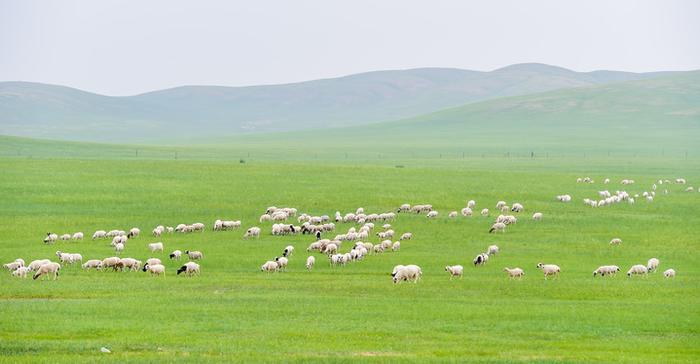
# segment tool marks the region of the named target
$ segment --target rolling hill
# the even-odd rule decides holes
[[[370,72],[343,77],[280,85],[241,87],[187,86],[124,97],[110,97],[61,86],[22,82],[0,82],[0,134],[54,139],[119,143],[133,143],[170,140],[186,137],[205,137],[266,132],[282,132],[303,129],[317,130],[321,128],[353,126],[411,117],[465,104],[502,97],[536,93],[545,91],[659,77],[673,73],[635,73],[604,71],[582,73],[543,64],[518,64],[487,72],[437,68]]]

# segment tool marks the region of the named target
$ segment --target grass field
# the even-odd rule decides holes
[[[362,361],[543,362],[699,362],[700,322],[699,193],[681,192],[686,186],[670,185],[668,195],[659,195],[653,203],[622,204],[598,209],[586,208],[580,201],[602,189],[624,189],[616,181],[630,177],[638,182],[625,190],[639,194],[660,178],[686,177],[692,186],[700,186],[700,171],[697,159],[619,159],[611,158],[493,159],[485,158],[357,161],[352,159],[279,161],[271,158],[257,161],[128,159],[85,152],[85,158],[0,157],[0,243],[0,260],[55,258],[55,250],[81,253],[86,260],[115,255],[108,241],[60,242],[48,247],[41,242],[47,230],[58,233],[82,231],[89,237],[95,230],[140,227],[145,235],[129,241],[123,256],[148,259],[146,244],[157,240],[147,234],[155,225],[202,222],[209,227],[204,233],[162,236],[166,251],[196,249],[204,251],[201,278],[176,277],[177,262],[166,262],[167,278],[151,278],[145,273],[82,272],[78,267],[64,267],[58,281],[21,280],[6,274],[0,276],[0,362],[60,362],[87,361],[140,362]],[[388,212],[403,203],[432,203],[441,216],[429,222],[423,215],[401,215],[393,224],[397,232],[413,231],[414,239],[403,244],[400,252],[373,255],[342,268],[331,268],[317,252],[317,266],[310,273],[303,268],[309,236],[274,237],[269,234],[270,224],[256,222],[267,206],[290,206],[311,214],[346,213],[362,206],[368,212]],[[505,234],[487,234],[494,216],[448,219],[447,212],[461,209],[469,199],[477,200],[477,209],[493,208],[498,200],[524,203],[526,210]],[[593,278],[590,273],[601,264],[617,264],[625,271],[633,264],[644,263],[653,256],[661,260],[660,271],[645,278]],[[418,264],[424,269],[423,279],[417,284],[392,285],[389,273],[395,264]],[[287,272],[268,275],[259,271],[259,265],[279,254],[288,243],[297,247]],[[498,244],[502,252],[483,267],[474,268],[470,261],[490,244]],[[243,219],[243,229],[231,232],[211,232],[211,224],[216,218]],[[535,266],[539,262],[559,264],[563,271],[560,279],[545,281]],[[448,263],[465,265],[464,279],[450,281],[444,268]],[[521,281],[509,281],[501,270],[506,266],[524,268],[527,276]],[[245,227],[263,226],[260,240],[242,240]],[[586,176],[615,181],[612,185],[574,183],[576,178]],[[569,204],[554,202],[554,195],[569,193],[575,200]],[[679,274],[674,280],[665,280],[660,272],[672,266]],[[529,217],[536,211],[544,212],[544,221],[534,223]],[[623,245],[612,248],[608,243],[613,236],[623,238]],[[345,232],[352,224],[338,224],[336,232]],[[102,346],[110,348],[113,354],[100,354]]]

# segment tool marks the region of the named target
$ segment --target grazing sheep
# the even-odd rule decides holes
[[[23,267],[18,267],[16,270],[12,271],[11,275],[14,276],[22,278],[26,278],[27,277],[27,273],[31,271],[30,270],[28,267],[21,266]]]
[[[572,199],[572,197],[570,195],[566,194],[564,195],[560,195],[556,196],[556,199],[561,202],[567,203],[571,201]]]
[[[634,265],[627,271],[627,276],[630,277],[633,275],[642,275],[646,276],[648,272],[648,268],[646,266],[639,264],[635,265]]]
[[[407,232],[402,234],[399,240],[411,240],[413,235],[411,232]]]
[[[484,210],[483,208],[480,214],[482,215],[480,216],[488,217],[489,215],[489,210],[488,208],[484,208]]]
[[[648,262],[647,266],[648,272],[654,272],[656,271],[658,267],[660,262],[659,261],[657,258],[652,258],[648,260]]]
[[[411,211],[411,205],[409,204],[402,204],[397,210],[398,213],[407,212]]]
[[[162,253],[164,249],[164,246],[162,242],[158,242],[154,243],[150,243],[148,244],[148,248],[152,253],[157,251]]]
[[[309,256],[306,261],[306,263],[305,265],[307,270],[311,270],[313,267],[315,263],[315,257],[313,256]]]
[[[135,271],[139,270],[141,263],[141,261],[131,258],[122,258],[118,264],[117,265],[118,270],[122,270],[125,268],[129,269],[129,271]]]
[[[42,275],[46,275],[53,274],[53,278],[55,281],[58,277],[59,273],[61,267],[59,263],[52,262],[41,265],[33,277],[33,280],[35,280],[42,276]]]
[[[180,250],[174,250],[173,252],[169,254],[169,258],[171,259],[180,260],[182,253]]]
[[[71,239],[71,235],[69,234],[64,234],[60,236],[60,240],[65,241],[67,241]]]
[[[286,247],[283,252],[283,257],[290,257],[294,250],[294,247],[290,245]]]
[[[622,239],[618,238],[613,238],[612,240],[611,238],[610,245],[618,245],[622,243]]]
[[[103,230],[98,230],[93,234],[92,239],[93,240],[100,238],[106,238],[107,236],[107,232]]]
[[[193,275],[200,275],[200,265],[194,262],[187,262],[177,270],[177,275],[178,275],[184,272],[189,278]]]
[[[77,232],[72,235],[72,240],[83,240],[84,238],[84,234],[81,232]]]
[[[524,206],[522,204],[515,202],[517,203],[514,203],[511,209],[512,212],[522,212],[524,210]]]
[[[192,251],[186,250],[185,252],[190,260],[199,260],[203,258],[203,253],[200,251]]]
[[[83,258],[81,254],[77,253],[71,253],[71,262],[74,263],[78,262],[82,263]]]
[[[152,234],[155,237],[160,237],[163,232],[163,230],[162,230],[157,227],[158,228],[153,229]]]
[[[452,280],[452,278],[457,277],[462,278],[463,276],[463,266],[459,265],[456,265],[452,266],[446,266],[445,269],[450,275],[450,280]]]
[[[116,253],[119,254],[124,250],[125,246],[123,243],[117,243],[114,247]]]
[[[490,245],[487,250],[487,254],[490,255],[494,255],[498,254],[499,250],[499,247],[496,245]]]
[[[91,259],[93,260],[89,260],[83,264],[82,265],[82,269],[86,269],[87,270],[92,269],[96,269],[98,270],[102,268],[103,261],[96,259]]]
[[[139,236],[140,234],[140,229],[135,227],[133,229],[132,227],[127,235],[128,238],[135,238]]]
[[[473,214],[472,208],[466,207],[461,210],[461,214],[465,217],[471,217]]]
[[[619,267],[614,265],[604,265],[606,266],[601,266],[597,268],[597,269],[593,271],[593,276],[595,277],[598,273],[602,276],[609,275],[614,275],[621,270],[620,269]]]
[[[261,231],[262,230],[258,227],[252,227],[248,229],[244,235],[243,238],[246,239],[251,238],[249,237],[259,238]]]
[[[543,216],[544,215],[540,212],[537,212],[533,214],[532,219],[536,221],[538,221],[542,220]]]
[[[162,264],[161,260],[158,258],[150,258],[146,260],[146,264],[153,265]]]
[[[518,278],[521,279],[524,275],[524,270],[520,268],[512,268],[505,267],[503,272],[507,272],[508,275],[510,279]]]
[[[560,267],[556,265],[552,264],[548,264],[538,263],[537,268],[541,269],[543,272],[545,280],[546,280],[549,275],[553,276],[558,277],[560,272]]]
[[[268,261],[261,266],[261,271],[270,272],[276,272],[278,269],[278,263],[274,261]]]
[[[496,205],[496,209],[500,210],[502,207],[506,206],[506,202],[504,201],[498,201]]]
[[[321,248],[321,252],[325,253],[328,255],[334,254],[337,253],[338,247],[338,245],[334,243],[330,243]]]
[[[411,281],[417,283],[420,279],[422,275],[422,271],[420,267],[416,265],[408,265],[398,270],[394,275],[392,279],[393,283],[398,283],[402,281]]]
[[[44,243],[51,244],[55,243],[58,239],[58,235],[54,233],[47,233],[47,235],[43,240]]]
[[[448,218],[456,218],[458,215],[457,211],[452,211],[448,214]]]
[[[3,265],[4,268],[11,272],[12,272],[23,266],[20,262],[14,261]]]
[[[400,250],[400,247],[401,245],[399,241],[397,241],[393,243],[391,247],[392,251],[394,251],[395,252]]]
[[[60,262],[64,264],[72,264],[73,262],[73,258],[72,254],[68,253],[64,253],[60,251],[56,251],[56,256],[58,257]]]
[[[145,273],[146,271],[150,272],[151,276],[158,276],[163,275],[164,278],[165,276],[165,268],[166,267],[161,264],[153,264],[153,265],[146,263],[142,269]]]
[[[494,223],[489,231],[489,233],[499,232],[498,231],[505,233],[506,224],[502,222],[496,222],[498,223]]]
[[[429,213],[425,216],[428,218],[437,218],[438,214],[438,211],[433,211],[435,210],[428,212]]]
[[[35,271],[37,270],[43,265],[51,262],[50,260],[46,259],[41,259],[39,260],[35,260],[31,262],[30,263],[28,266],[31,271]]]
[[[26,266],[25,261],[21,258],[19,258],[14,261],[17,262],[21,264],[21,266]]]
[[[480,265],[484,265],[487,261],[488,263],[489,255],[486,253],[481,253],[474,258],[473,263],[476,266]]]
[[[675,278],[676,273],[674,269],[667,269],[667,270],[663,272],[664,277],[669,278]]]
[[[276,257],[275,260],[277,262],[279,270],[286,270],[286,268],[288,264],[288,259],[284,257]]]
[[[120,261],[120,258],[116,257],[109,257],[102,260],[102,264],[101,265],[98,269],[104,269],[111,268],[115,270],[117,269],[117,265]]]
[[[476,203],[474,200],[469,200],[467,203],[467,207],[471,209],[473,209],[475,207]]]

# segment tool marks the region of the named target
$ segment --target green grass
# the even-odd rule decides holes
[[[175,277],[178,263],[166,262],[167,278],[151,278],[145,273],[84,272],[74,266],[64,268],[58,281],[31,281],[0,275],[0,362],[72,362],[77,361],[152,362],[190,361],[195,362],[387,361],[518,362],[697,362],[700,358],[700,260],[697,255],[700,220],[697,210],[700,194],[681,192],[684,186],[670,185],[670,194],[658,196],[655,202],[590,209],[580,203],[584,197],[595,197],[597,189],[624,189],[620,184],[575,184],[576,177],[591,175],[595,180],[633,178],[638,183],[625,189],[639,194],[659,178],[687,177],[689,185],[700,186],[698,160],[647,158],[472,158],[430,159],[390,158],[369,161],[355,159],[278,161],[273,158],[255,158],[242,165],[236,157],[212,160],[216,153],[193,149],[202,160],[171,160],[150,156],[132,159],[93,145],[67,145],[84,154],[51,155],[52,146],[38,143],[27,149],[46,151],[31,159],[24,155],[0,157],[0,244],[0,260],[51,258],[56,250],[80,252],[86,260],[114,255],[107,241],[87,241],[46,246],[41,241],[45,232],[84,232],[89,236],[97,229],[141,227],[145,235],[128,243],[124,255],[144,260],[150,256],[145,245],[156,240],[146,234],[157,224],[204,222],[210,227],[215,218],[242,219],[244,227],[259,225],[265,230],[262,239],[244,241],[242,231],[162,236],[166,251],[196,249],[204,251],[201,278]],[[414,239],[403,244],[400,252],[375,255],[346,267],[331,269],[320,254],[313,272],[303,270],[309,236],[270,237],[269,223],[258,224],[257,219],[268,205],[291,206],[312,214],[347,212],[362,206],[369,212],[385,212],[405,203],[431,203],[442,215],[432,222],[418,215],[400,215],[394,226],[398,232],[413,231]],[[497,236],[486,233],[494,217],[446,219],[448,211],[461,209],[469,198],[492,210],[499,199],[522,202],[526,208],[517,225]],[[661,259],[661,271],[672,266],[679,273],[675,280],[664,280],[659,271],[648,278],[593,278],[590,273],[601,264],[617,264],[625,270],[652,257]],[[420,264],[425,274],[418,284],[393,285],[388,274],[395,264]],[[267,274],[258,271],[263,261],[277,256],[288,243],[297,247],[287,273]],[[471,267],[471,258],[495,242],[502,252],[482,268]],[[560,280],[544,281],[535,266],[538,262],[559,264],[563,270]],[[527,272],[524,281],[509,281],[501,271],[504,266],[520,266]],[[450,281],[442,268],[447,264],[465,265],[464,279]],[[554,195],[570,193],[575,201],[569,204],[556,203]],[[536,210],[546,214],[538,224],[528,218]],[[612,236],[625,241],[619,248],[607,245]],[[109,347],[113,354],[98,353],[101,346]],[[352,224],[338,224],[338,231],[346,231]]]

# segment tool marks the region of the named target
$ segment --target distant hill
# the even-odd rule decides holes
[[[436,68],[370,72],[343,77],[280,85],[242,87],[186,86],[127,97],[110,97],[61,86],[22,82],[0,82],[0,134],[57,139],[126,143],[175,140],[187,137],[204,137],[265,132],[283,132],[303,129],[316,130],[323,128],[352,126],[405,118],[469,103],[503,97],[536,93],[545,91],[659,77],[673,73],[635,73],[604,71],[582,73],[543,64],[517,64],[489,72]]]

